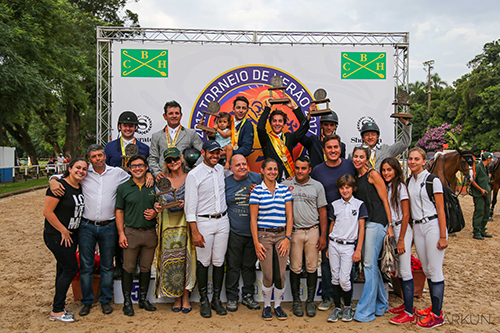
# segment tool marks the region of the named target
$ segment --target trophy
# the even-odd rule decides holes
[[[270,92],[270,97],[269,101],[271,105],[278,104],[287,104],[291,101],[290,100],[289,98],[285,97],[285,94],[286,86],[283,86],[283,81],[282,77],[276,75],[271,78],[270,82],[272,86],[272,87],[268,88],[269,94]],[[281,91],[282,93],[282,98],[277,98],[273,98],[273,91],[276,91],[274,90]],[[279,93],[278,96],[279,97]]]
[[[208,115],[207,121],[206,123],[208,126],[211,117],[215,115],[215,121],[217,121],[217,114],[220,108],[219,102],[213,101],[209,103],[207,107],[207,111],[202,111],[204,114],[200,120],[201,123],[202,121],[205,125],[205,116]],[[217,133],[215,132],[217,131],[210,127],[203,125],[198,124],[195,127],[204,131],[210,132],[213,133]]]
[[[414,117],[413,115],[406,112],[399,112],[398,114],[398,106],[407,106],[409,111],[409,106],[413,104],[412,103],[408,103],[409,96],[407,92],[403,90],[402,90],[400,91],[399,91],[396,97],[397,101],[392,103],[395,107],[395,111],[396,112],[391,115],[392,118],[399,118],[410,119]]]
[[[162,178],[160,179],[159,179],[156,185],[160,191],[160,192],[154,195],[157,197],[159,197],[159,201],[162,206],[162,209],[174,207],[178,206],[181,204],[178,200],[175,193],[176,189],[172,188],[171,183],[168,179],[169,178]],[[164,202],[161,196],[169,193],[173,193],[173,195],[174,201],[168,202],[169,203]]]
[[[327,93],[325,89],[319,88],[314,92],[314,96],[315,100],[314,100],[310,103],[321,104],[326,103],[326,107],[325,109],[315,110],[311,112],[311,116],[320,116],[328,114],[329,114],[333,111],[329,108],[329,105],[330,99],[326,97]]]
[[[129,143],[125,148],[125,155],[123,155],[121,156],[122,160],[122,169],[127,172],[129,171],[128,167],[127,166],[128,161],[132,156],[137,155],[139,150],[137,145],[133,143]]]

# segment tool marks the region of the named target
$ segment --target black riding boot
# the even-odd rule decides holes
[[[315,292],[316,294],[317,276],[317,272],[313,272],[315,273],[307,273],[307,298],[305,303],[306,309],[306,315],[309,317],[314,317],[316,314],[316,307],[314,302]]]
[[[124,269],[122,272],[122,291],[124,299],[123,309],[123,313],[127,316],[134,316],[134,311],[131,298],[131,295],[133,283],[133,277],[132,273],[127,273]]]
[[[206,318],[210,318],[212,314],[211,312],[210,305],[207,294],[208,274],[208,267],[204,267],[198,260],[197,263],[196,276],[200,301],[200,313],[202,317]]]
[[[149,289],[150,277],[151,272],[149,271],[147,272],[141,272],[139,278],[139,308],[144,309],[147,311],[156,311],[156,307],[151,304],[147,299],[148,289]]]
[[[291,291],[293,299],[293,314],[298,317],[302,317],[304,314],[302,303],[300,297],[300,274],[297,274],[291,271],[290,272],[290,279]]]
[[[214,291],[212,299],[211,308],[216,311],[217,315],[226,315],[227,313],[226,309],[224,308],[220,299],[220,293],[221,293],[224,276],[224,266],[219,267],[213,266],[213,289]]]

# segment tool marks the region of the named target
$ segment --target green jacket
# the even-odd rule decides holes
[[[476,169],[475,182],[483,189],[489,192],[491,191],[489,174],[486,168],[482,162],[478,161],[477,163],[476,161]],[[472,186],[472,194],[475,196],[479,196],[482,194],[479,190]]]

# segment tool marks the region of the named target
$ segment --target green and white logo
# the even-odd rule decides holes
[[[341,79],[386,79],[386,52],[342,52],[341,57]]]
[[[168,50],[146,49],[148,50],[134,49],[121,49],[121,77],[168,77]]]

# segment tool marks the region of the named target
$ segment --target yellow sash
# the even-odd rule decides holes
[[[241,123],[238,131],[235,130],[235,120],[234,115],[231,120],[232,120],[231,129],[231,134],[232,132],[231,139],[231,144],[234,148],[236,144],[238,146],[239,134],[247,118],[245,117],[242,121]]]
[[[168,125],[165,128],[166,139],[167,143],[167,147],[170,148],[174,147],[181,129],[182,127],[180,124],[179,126],[174,137],[173,141],[171,140],[169,132]]]
[[[295,177],[294,168],[294,164],[292,156],[289,151],[285,144],[284,140],[281,140],[273,131],[269,132],[269,137],[274,149],[280,158],[284,165],[290,177]],[[281,136],[285,139],[284,132]]]

